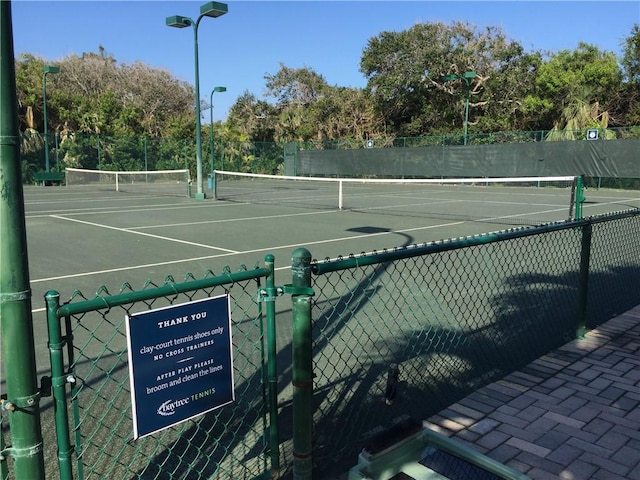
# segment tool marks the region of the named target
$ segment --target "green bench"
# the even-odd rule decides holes
[[[56,183],[60,185],[65,181],[65,172],[56,172],[50,171],[48,172],[38,172],[34,173],[34,180],[37,185],[45,186],[48,184],[52,185]]]

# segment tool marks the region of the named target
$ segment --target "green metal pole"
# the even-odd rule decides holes
[[[577,220],[582,218],[583,210],[583,204],[586,199],[584,192],[584,183],[581,175],[576,178],[575,195],[575,219]]]
[[[46,78],[47,74],[46,70],[43,74],[43,106],[44,128],[44,135],[45,157],[45,171],[48,172],[50,171],[49,153],[48,138],[48,125],[47,112],[46,89]]]
[[[293,390],[293,480],[312,480],[312,439],[313,417],[312,400],[313,396],[311,296],[307,294],[292,294],[293,330],[292,353],[293,367],[292,380]],[[311,255],[309,251],[303,248],[298,248],[292,254],[292,286],[295,291],[309,290],[311,286]]]
[[[66,391],[67,377],[64,366],[64,358],[63,349],[67,341],[63,338],[61,325],[56,313],[59,306],[59,293],[55,291],[48,291],[45,295],[47,307],[47,316],[52,386],[55,408],[56,435],[58,450],[58,462],[61,480],[73,480],[72,461],[71,456],[73,452],[73,447],[70,440],[69,419],[67,407],[67,395]]]
[[[465,82],[466,86],[465,110],[464,131],[464,137],[463,141],[464,145],[467,145],[468,133],[468,123],[469,107],[469,103],[470,87],[469,80],[464,77],[462,77]]]
[[[2,411],[0,408],[0,424],[1,428],[0,433],[0,480],[8,480],[9,476],[8,466],[5,454],[4,455],[5,445],[5,439],[4,441],[5,434],[4,423]]]
[[[214,140],[213,117],[213,96],[215,89],[211,91],[210,110],[210,137],[211,159],[211,176],[214,172],[214,159],[215,161],[214,152]]]
[[[581,247],[580,270],[579,278],[578,307],[576,337],[581,339],[584,338],[586,331],[586,318],[588,295],[588,289],[590,262],[590,257],[592,238],[592,225],[589,223],[583,227]]]
[[[265,257],[265,266],[271,272],[266,278],[266,285],[267,299],[266,303],[267,317],[267,375],[269,407],[269,443],[272,478],[279,478],[280,471],[279,452],[278,409],[277,390],[278,375],[277,368],[276,321],[276,313],[275,300],[276,296],[275,279],[275,260],[274,255],[270,254]]]
[[[18,480],[35,480],[44,479],[44,463],[39,401],[40,394],[37,382],[30,283],[28,265],[25,217],[21,171],[20,150],[11,10],[11,1],[0,1],[0,192],[0,295],[0,316],[3,371],[6,388],[6,400],[2,402],[2,407],[8,414],[10,433],[10,445],[2,453],[13,458],[14,478]]]
[[[60,171],[59,162],[59,151],[58,136],[57,134],[58,133],[54,134],[55,146],[55,150],[56,170],[59,171]]]
[[[201,15],[194,24],[192,21],[194,36],[195,75],[195,102],[196,124],[196,159],[197,163],[196,168],[196,175],[197,189],[195,198],[201,200],[206,198],[203,188],[202,148],[201,141],[201,115],[200,100],[199,77],[198,33],[198,26],[202,17]]]

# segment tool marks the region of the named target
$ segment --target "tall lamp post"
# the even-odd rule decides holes
[[[470,80],[474,79],[477,75],[475,71],[468,71],[461,75],[453,74],[444,76],[442,79],[445,82],[451,81],[455,80],[460,79],[464,81],[466,86],[465,103],[464,135],[463,139],[464,145],[467,145],[468,131],[468,119],[469,107],[470,85]]]
[[[48,73],[55,74],[61,72],[59,67],[48,65],[44,67],[43,78],[43,106],[44,128],[45,161],[45,168],[46,172],[50,171],[49,153],[48,138],[48,120],[47,111],[46,88],[46,77]]]
[[[211,94],[211,98],[210,105],[211,103],[210,112],[210,127],[211,149],[211,173],[213,176],[214,168],[214,162],[215,158],[214,153],[214,139],[213,116],[213,94],[216,92],[226,92],[226,87],[222,86],[217,86],[213,88]]]
[[[204,199],[205,195],[203,188],[202,147],[201,149],[201,123],[199,81],[198,44],[198,27],[200,22],[203,17],[209,17],[216,18],[225,14],[229,11],[227,4],[218,2],[208,2],[200,6],[200,14],[195,21],[188,17],[177,15],[171,16],[166,18],[166,25],[177,28],[193,27],[194,37],[195,79],[195,100],[196,132],[197,188],[196,199]]]

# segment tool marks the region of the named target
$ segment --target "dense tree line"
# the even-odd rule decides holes
[[[635,24],[628,37],[622,40],[623,58],[583,42],[574,49],[556,52],[526,51],[520,43],[507,37],[500,28],[490,27],[480,30],[466,23],[421,23],[401,32],[383,32],[370,40],[362,52],[360,70],[368,82],[364,89],[329,85],[321,74],[308,67],[295,69],[282,64],[278,72],[265,76],[267,101],[247,91],[237,98],[226,121],[216,126],[218,141],[241,146],[257,142],[312,142],[319,145],[338,138],[360,147],[369,139],[376,139],[376,145],[391,145],[396,137],[412,137],[461,133],[464,121],[465,103],[469,103],[469,134],[504,131],[548,131],[561,139],[570,137],[573,130],[640,125],[640,26]],[[61,72],[47,77],[48,130],[62,141],[87,135],[119,137],[194,138],[193,86],[176,79],[171,73],[139,63],[121,64],[101,47],[97,53],[74,54],[55,62]],[[43,131],[42,74],[47,60],[26,54],[15,60],[21,130],[26,134]],[[446,76],[462,77],[466,71],[476,73],[466,84],[460,77],[446,82]],[[176,162],[183,164],[182,153],[172,152]],[[77,156],[66,154],[65,162],[72,163]],[[205,122],[203,136],[206,141],[208,127]]]

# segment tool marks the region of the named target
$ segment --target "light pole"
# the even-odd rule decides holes
[[[44,128],[45,161],[45,171],[48,172],[50,171],[49,153],[48,138],[48,121],[47,112],[46,89],[46,77],[49,72],[54,74],[60,72],[60,68],[55,66],[50,66],[48,65],[44,67],[43,78],[43,106]]]
[[[453,74],[447,75],[442,78],[444,82],[453,81],[453,80],[460,79],[464,81],[466,86],[465,105],[464,133],[463,141],[465,146],[467,145],[468,131],[468,119],[469,107],[470,85],[470,80],[474,79],[477,75],[475,71],[468,71],[461,75]]]
[[[204,16],[216,18],[225,14],[229,11],[227,4],[218,2],[208,2],[200,6],[200,14],[195,21],[188,17],[177,15],[171,16],[166,18],[166,25],[177,28],[193,27],[194,37],[195,79],[195,103],[196,125],[196,134],[197,188],[196,199],[202,199],[206,198],[203,188],[203,176],[202,161],[200,103],[199,82],[198,43],[198,38],[197,34],[199,23]]]
[[[222,86],[217,86],[213,88],[211,93],[210,110],[210,127],[211,149],[211,173],[213,176],[214,170],[214,162],[215,158],[214,153],[214,140],[213,117],[213,94],[216,92],[226,92],[226,87]]]

